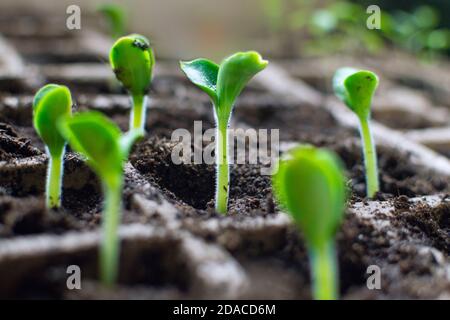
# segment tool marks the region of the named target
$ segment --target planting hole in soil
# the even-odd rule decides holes
[[[276,300],[285,299],[449,299],[450,295],[450,126],[448,77],[450,65],[441,32],[447,30],[444,24],[422,31],[428,42],[412,48],[397,30],[356,34],[354,20],[366,22],[365,16],[356,17],[356,12],[367,12],[360,4],[354,4],[354,19],[345,23],[329,0],[317,8],[288,0],[297,15],[272,7],[260,11],[274,14],[262,20],[243,7],[241,13],[253,17],[245,22],[227,20],[228,29],[220,25],[226,10],[204,8],[209,18],[200,27],[161,7],[163,1],[156,1],[145,19],[123,5],[103,4],[97,8],[82,8],[82,29],[68,29],[65,14],[40,12],[21,12],[0,4],[0,299],[188,299]],[[68,285],[69,267],[81,271],[80,287]],[[396,11],[382,10],[399,24]],[[179,6],[190,17],[190,2]],[[313,22],[295,20],[306,14]],[[320,20],[333,16],[332,25]]]

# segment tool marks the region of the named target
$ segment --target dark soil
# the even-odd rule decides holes
[[[405,197],[389,202],[395,207],[402,207],[392,211],[392,217],[388,217],[389,225],[380,230],[375,229],[373,223],[368,220],[360,218],[349,211],[337,236],[337,242],[341,287],[341,293],[346,299],[377,298],[434,298],[436,292],[450,292],[450,282],[435,283],[432,278],[433,273],[439,262],[432,255],[418,254],[418,248],[412,243],[419,243],[424,246],[431,245],[448,254],[448,222],[448,203],[444,203],[434,210],[424,204],[404,207],[408,201]],[[267,298],[271,292],[284,298],[310,298],[308,255],[302,238],[293,228],[287,232],[282,245],[273,254],[259,255],[250,259],[246,248],[234,253],[255,278],[255,289],[248,297],[253,298]],[[369,265],[378,265],[383,272],[383,285],[381,291],[370,291],[365,288],[367,276],[366,270]],[[426,215],[434,215],[430,222]]]
[[[203,164],[181,165],[174,165],[171,159],[171,154],[174,143],[166,139],[154,138],[137,145],[130,158],[131,163],[147,178],[164,190],[168,197],[178,204],[185,207],[187,213],[197,217],[196,212],[191,209],[207,210],[212,213],[214,205],[213,201],[215,181],[215,166]],[[229,205],[229,215],[248,215],[274,213],[274,207],[271,195],[270,176],[261,175],[259,166],[245,165],[232,165],[231,170],[231,183]]]
[[[28,139],[23,137],[19,137],[17,133],[11,126],[4,123],[0,123],[0,161],[6,161],[11,160],[17,158],[21,158],[28,157],[40,154],[41,152],[37,149],[33,147]]]
[[[210,165],[174,165],[171,159],[171,153],[175,143],[170,141],[171,132],[178,128],[184,128],[193,133],[194,121],[202,121],[202,132],[214,126],[211,107],[208,102],[187,101],[177,107],[171,100],[163,100],[148,110],[147,127],[149,138],[136,146],[130,157],[131,164],[151,182],[159,186],[170,199],[189,216],[198,216],[197,209],[201,212],[200,217],[207,213],[213,214],[213,203],[215,179],[215,167]],[[358,132],[338,127],[334,119],[327,112],[310,107],[298,106],[285,100],[266,95],[262,98],[258,95],[246,94],[240,101],[236,108],[232,126],[239,127],[242,122],[253,128],[280,129],[280,141],[298,141],[332,149],[338,153],[345,163],[350,178],[349,185],[352,190],[352,201],[364,201],[365,181]],[[403,195],[410,197],[448,192],[448,184],[445,179],[435,175],[427,170],[409,163],[406,156],[391,149],[379,147],[379,160],[382,193],[377,196],[381,200]],[[231,185],[229,210],[231,215],[245,215],[274,214],[275,207],[271,192],[270,176],[261,175],[259,165],[233,165],[231,171]],[[3,118],[9,120],[12,125],[0,124],[0,135],[2,160],[12,160],[16,158],[25,158],[41,154],[44,147],[23,114],[30,115],[27,108],[9,108],[3,110]],[[96,182],[86,184],[81,190],[65,190],[63,203],[65,208],[75,215],[82,211],[76,218],[88,221],[90,225],[98,224],[101,207],[101,193]],[[110,115],[125,131],[128,127],[128,109],[113,108]],[[79,166],[83,166],[81,160],[73,159],[65,170],[76,171]],[[78,105],[80,111],[87,109],[86,105]],[[20,137],[18,132],[22,133],[26,137]]]
[[[1,227],[0,232],[0,237],[9,237],[13,236],[34,234],[48,232],[50,229],[52,233],[61,233],[70,229],[77,228],[77,221],[67,214],[63,212],[47,211],[45,208],[45,204],[42,198],[32,197],[23,198],[19,201],[15,198],[8,196],[4,196],[0,198],[0,223]]]
[[[171,159],[172,148],[177,144],[165,138],[156,137],[138,144],[130,157],[131,163],[152,182],[160,186],[170,198],[177,202],[181,201],[189,206],[202,210],[212,210],[215,184],[215,167],[211,165],[186,164],[174,165]],[[379,159],[381,188],[382,192],[377,194],[377,199],[384,200],[403,195],[410,197],[448,192],[449,185],[444,177],[434,177],[430,171],[406,162],[405,156],[387,148],[379,148]],[[255,211],[259,214],[274,213],[274,202],[272,198],[270,176],[261,175],[260,166],[254,165],[231,165],[230,197],[229,210],[230,214],[251,214]],[[352,137],[329,146],[326,140],[318,140],[316,135],[309,143],[327,147],[336,151],[344,161],[350,179],[349,186],[352,191],[351,201],[363,201],[365,196],[365,181],[360,144]]]
[[[425,236],[427,244],[445,252],[450,253],[450,204],[444,198],[441,204],[436,207],[432,208],[426,205],[419,205],[412,213],[411,211],[406,198],[402,198],[403,202],[397,205],[397,213],[396,217],[398,220],[398,224],[407,224],[414,233]]]
[[[215,167],[211,165],[174,164],[170,157],[175,144],[170,138],[174,129],[184,128],[193,133],[195,121],[202,120],[202,132],[215,126],[212,107],[206,98],[182,80],[163,77],[155,80],[151,93],[152,102],[147,115],[147,137],[135,146],[129,158],[131,169],[127,169],[123,198],[124,202],[123,223],[155,224],[154,217],[145,214],[133,207],[133,194],[142,194],[144,198],[159,201],[166,198],[177,210],[176,217],[182,232],[186,231],[208,243],[223,247],[243,268],[250,279],[250,289],[241,293],[240,298],[310,298],[310,287],[308,257],[303,238],[293,226],[274,230],[269,228],[248,233],[240,223],[256,224],[257,218],[267,221],[279,215],[272,193],[270,176],[261,174],[261,165],[232,165],[228,218],[214,212]],[[445,201],[434,209],[425,204],[413,205],[408,198],[450,192],[447,179],[425,168],[411,163],[408,155],[380,145],[378,149],[381,190],[376,199],[395,208],[389,216],[376,213],[369,219],[349,210],[337,237],[340,271],[341,292],[344,298],[436,298],[438,293],[450,291],[448,282],[434,283],[434,271],[438,264],[431,256],[424,257],[418,248],[429,246],[441,251],[448,259],[449,245],[449,204]],[[45,211],[43,196],[46,162],[43,145],[32,128],[30,103],[29,99],[11,105],[0,103],[0,229],[0,240],[39,234],[64,234],[68,231],[97,230],[101,220],[102,196],[97,178],[81,159],[69,150],[66,159],[62,210]],[[369,201],[365,197],[365,182],[360,142],[358,132],[340,127],[332,116],[323,109],[299,105],[287,99],[261,92],[256,87],[243,94],[236,107],[231,124],[232,128],[279,129],[280,141],[308,143],[334,150],[342,159],[347,170],[351,194],[349,205]],[[189,297],[190,279],[184,277],[186,266],[177,252],[179,244],[171,239],[170,244],[147,248],[145,242],[133,243],[122,250],[133,257],[124,262],[121,277],[121,297],[127,298],[142,294],[141,287],[149,297]],[[14,297],[68,297],[67,291],[56,285],[65,276],[65,259],[52,268],[43,270],[26,285],[15,287]],[[128,129],[129,108],[105,93],[116,93],[106,84],[90,97],[103,97],[108,103],[102,110],[124,130]],[[366,287],[366,268],[373,263],[383,269],[383,291],[369,291]],[[95,269],[96,253],[90,251],[77,253],[70,261],[85,266],[89,279],[97,279]],[[231,221],[225,232],[205,230],[201,223]],[[80,111],[95,108],[88,96],[74,98],[79,101],[75,110]],[[80,295],[96,299],[104,293],[94,280],[91,288]],[[15,173],[4,171],[7,165],[27,162],[35,160],[36,165],[26,165]],[[388,225],[383,229],[374,228],[378,219],[388,220]],[[144,191],[147,182],[153,188],[151,192]]]

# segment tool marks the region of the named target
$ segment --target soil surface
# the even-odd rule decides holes
[[[195,284],[199,281],[189,269],[193,257],[184,251],[185,233],[199,241],[202,246],[220,248],[225,260],[237,262],[247,277],[248,287],[232,297],[237,298],[257,298],[292,299],[311,298],[308,256],[304,240],[291,223],[272,223],[282,217],[272,195],[270,176],[261,174],[261,165],[232,165],[228,216],[222,216],[214,212],[215,167],[207,164],[174,164],[171,156],[176,143],[170,139],[174,129],[184,128],[193,134],[195,121],[202,121],[201,133],[215,127],[212,107],[207,98],[180,78],[168,76],[155,79],[150,93],[151,99],[146,122],[147,136],[133,148],[125,170],[123,225],[141,224],[149,227],[175,225],[175,232],[151,243],[139,240],[124,243],[119,287],[114,293],[100,287],[96,281],[96,251],[84,249],[71,256],[57,255],[40,264],[47,266],[34,275],[9,282],[13,297],[40,298],[97,298],[106,297],[191,298],[206,295],[207,288]],[[380,145],[378,150],[381,190],[376,196],[376,205],[389,207],[388,213],[370,209],[367,216],[354,207],[374,203],[365,198],[365,181],[360,139],[357,131],[340,127],[329,113],[318,107],[299,105],[294,101],[264,92],[255,86],[244,92],[236,105],[230,128],[278,129],[281,143],[308,143],[333,150],[342,158],[346,169],[350,194],[348,211],[337,236],[337,243],[342,297],[346,299],[441,298],[450,293],[450,283],[436,276],[448,262],[450,223],[450,204],[443,195],[439,206],[431,207],[426,202],[412,203],[412,197],[450,193],[449,180],[426,168],[411,163],[409,155]],[[0,241],[35,235],[63,235],[70,231],[76,232],[97,230],[101,222],[102,194],[98,180],[82,159],[68,148],[65,160],[63,206],[59,211],[45,211],[43,195],[47,160],[43,144],[32,128],[31,98],[3,96],[0,101]],[[74,96],[77,101],[75,110],[80,111],[96,108],[110,116],[124,131],[128,129],[129,115],[128,101],[116,99],[121,89],[105,83],[88,92]],[[61,285],[66,279],[64,267],[68,262],[82,265],[90,281],[85,281],[86,289],[79,293],[68,292]],[[367,266],[376,264],[383,272],[382,290],[367,290]],[[159,208],[166,201],[176,214],[170,219],[170,210],[153,209],[143,206],[137,195]],[[82,92],[84,88],[75,86],[75,92]]]
[[[174,129],[183,128],[193,133],[194,121],[202,121],[202,132],[215,126],[211,108],[208,102],[186,101],[178,107],[170,103],[166,106],[163,99],[161,103],[148,110],[147,124],[148,138],[136,145],[130,156],[130,163],[150,181],[162,188],[169,198],[176,202],[182,202],[195,209],[212,211],[215,179],[215,168],[211,165],[184,164],[175,165],[171,158],[172,149],[177,144],[169,139]],[[363,161],[358,133],[338,126],[334,119],[326,112],[313,107],[296,105],[278,98],[266,95],[264,100],[258,95],[250,93],[241,99],[235,110],[231,128],[248,127],[256,129],[279,129],[280,141],[308,143],[334,150],[343,160],[347,170],[352,201],[364,201],[365,183]],[[403,195],[410,197],[449,192],[449,186],[445,178],[434,174],[429,170],[409,163],[408,156],[381,145],[378,149],[381,188],[382,192],[376,196],[380,201]],[[259,165],[233,165],[231,171],[230,214],[261,214],[274,213],[274,202],[272,198],[270,176],[262,175]],[[27,108],[21,108],[22,115],[15,109],[3,109],[3,118],[9,120],[9,124],[0,123],[0,160],[8,161],[40,155],[44,152],[42,144],[28,121],[24,121],[25,116],[30,114]],[[101,209],[101,196],[99,191],[93,192],[93,186],[98,183],[87,183],[85,188],[74,192],[66,192],[64,198],[64,206],[74,212],[87,210],[85,216]],[[125,131],[128,126],[128,110],[111,108],[110,116]],[[82,161],[71,160],[72,170],[83,165]],[[77,108],[82,111],[88,107],[80,104]]]

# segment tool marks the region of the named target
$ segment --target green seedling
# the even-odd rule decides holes
[[[370,126],[371,108],[372,98],[378,86],[379,81],[377,75],[372,72],[363,70],[358,70],[351,68],[341,68],[335,74],[333,81],[333,86],[336,96],[344,102],[358,117],[360,124],[360,132],[363,144],[363,152],[365,165],[366,177],[367,197],[373,197],[379,190],[379,185],[376,149]]]
[[[153,68],[155,64],[155,59],[153,51],[148,40],[143,36],[137,34],[133,34],[118,39],[110,50],[110,63],[117,78],[127,90],[131,96],[133,105],[130,120],[130,129],[139,129],[143,135],[145,131],[145,119],[147,99],[147,92],[150,86]]]
[[[215,207],[218,213],[227,214],[227,208],[229,188],[229,169],[227,131],[233,107],[237,98],[241,92],[254,75],[263,70],[269,64],[256,52],[250,51],[248,52],[239,52],[223,60],[220,66],[206,59],[198,59],[187,62],[180,62],[181,68],[188,78],[203,91],[208,94],[214,106],[215,117],[216,121],[216,155],[217,177],[215,200]]]
[[[110,286],[114,284],[117,278],[119,253],[119,244],[117,232],[120,221],[122,204],[123,172],[125,161],[133,144],[141,133],[137,130],[132,130],[123,136],[118,127],[101,113],[95,112],[84,112],[60,120],[58,126],[60,132],[66,138],[73,150],[83,155],[86,159],[87,164],[93,169],[101,180],[105,199],[102,226],[102,242],[100,250],[100,274],[102,282],[106,285]]]
[[[116,39],[124,35],[125,35],[126,29],[127,20],[125,8],[120,5],[116,4],[109,3],[107,4],[103,4],[97,7],[97,11],[103,15],[107,21],[110,30],[110,34],[113,39]]]
[[[346,198],[345,180],[341,163],[335,154],[323,149],[318,149],[308,145],[304,145],[291,150],[280,159],[277,170],[273,176],[273,187],[275,195],[282,208],[290,213],[294,221],[303,232],[309,250],[311,271],[313,286],[313,295],[315,299],[337,299],[338,295],[337,268],[335,245],[335,234],[342,220]]]
[[[47,208],[59,208],[61,205],[61,187],[63,171],[63,160],[65,152],[66,141],[57,130],[57,122],[60,117],[71,115],[72,101],[71,94],[68,88],[64,86],[53,84],[47,84],[38,91],[35,96],[33,102],[33,118],[34,126],[38,134],[46,145],[46,151],[49,157],[46,185],[46,204]]]

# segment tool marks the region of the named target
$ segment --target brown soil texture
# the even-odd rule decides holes
[[[211,106],[207,103],[189,101],[183,106],[163,105],[148,109],[147,125],[148,139],[136,145],[130,157],[131,164],[151,182],[159,186],[169,198],[191,215],[198,216],[196,211],[213,213],[213,203],[215,179],[215,169],[213,165],[200,164],[174,165],[171,159],[171,153],[175,143],[169,140],[173,129],[184,128],[193,133],[193,121],[202,121],[203,131],[214,127]],[[280,141],[298,141],[332,149],[342,158],[346,166],[353,201],[364,201],[365,187],[364,169],[358,133],[338,126],[334,119],[326,112],[312,107],[300,106],[269,96],[264,96],[264,101],[259,95],[249,94],[241,99],[235,111],[231,127],[239,127],[242,122],[255,129],[280,129]],[[449,186],[445,178],[437,176],[426,169],[409,163],[406,155],[385,147],[378,147],[381,186],[382,192],[377,195],[378,199],[383,200],[403,195],[410,197],[448,192]],[[275,206],[272,196],[270,176],[261,175],[259,165],[232,165],[229,212],[234,215],[274,214]],[[7,124],[0,124],[0,144],[1,160],[11,160],[43,154],[43,145],[39,142],[35,148],[33,142],[39,139],[28,121],[24,121],[20,112],[29,114],[25,107],[19,112],[14,109],[8,109],[2,116],[14,120]],[[95,181],[78,190],[65,190],[63,200],[64,208],[82,220],[86,219],[95,226],[98,222],[101,209],[101,193],[98,187],[99,182]],[[116,110],[110,116],[126,131],[128,124],[127,110]],[[82,160],[74,160],[72,171],[83,165]]]
[[[165,198],[177,209],[176,220],[181,223],[180,230],[188,232],[209,244],[221,246],[242,266],[250,281],[250,286],[239,298],[311,299],[308,257],[303,238],[292,225],[281,229],[271,238],[262,230],[249,236],[240,224],[262,218],[265,222],[279,215],[272,193],[270,176],[261,174],[261,165],[232,165],[228,218],[214,212],[215,167],[211,165],[174,164],[171,155],[175,143],[170,140],[172,130],[182,127],[193,133],[194,121],[202,120],[202,132],[215,126],[211,106],[208,101],[180,84],[169,90],[171,81],[162,79],[153,90],[159,99],[148,111],[146,127],[148,136],[136,145],[131,153],[125,181],[123,223],[155,224],[155,217],[141,212],[133,206],[133,195],[137,193],[155,202]],[[379,145],[378,151],[381,188],[376,200],[394,206],[391,214],[365,218],[351,211],[347,213],[337,236],[337,243],[342,297],[348,299],[435,298],[450,290],[450,284],[437,281],[433,275],[440,262],[429,252],[421,252],[420,248],[434,248],[444,253],[444,258],[448,260],[449,244],[449,205],[445,198],[439,206],[432,208],[425,204],[412,205],[408,199],[417,196],[449,193],[450,189],[447,180],[428,169],[411,163],[408,155]],[[43,196],[46,162],[43,146],[31,127],[30,108],[2,108],[0,113],[0,166],[35,160],[38,164],[18,170],[18,179],[3,176],[0,191],[0,240],[40,234],[63,234],[69,231],[95,230],[101,222],[102,195],[97,179],[79,157],[67,150],[62,210],[45,211]],[[351,193],[349,205],[369,201],[365,197],[365,180],[358,132],[340,127],[330,114],[319,108],[298,105],[287,99],[260,93],[256,89],[246,92],[238,102],[230,126],[234,128],[279,129],[281,142],[301,142],[329,148],[337,152],[344,162],[349,180],[348,187]],[[134,264],[128,261],[122,266],[119,289],[115,292],[120,298],[147,297],[179,298],[190,297],[190,279],[180,279],[187,266],[176,252],[177,245],[175,240],[168,248],[166,243],[151,249],[142,244],[122,250],[136,250]],[[13,297],[87,298],[111,297],[112,293],[99,288],[95,280],[95,252],[80,253],[70,259],[85,266],[89,278],[88,289],[79,295],[67,292],[58,283],[65,283],[64,260],[49,269],[42,270],[15,289]],[[383,271],[383,290],[369,291],[366,286],[366,268],[372,264],[379,265]],[[129,109],[119,107],[104,110],[123,130],[127,130]],[[204,228],[203,222],[222,222],[232,220],[226,232],[215,232]],[[375,226],[378,219],[388,220],[387,226],[379,230]],[[21,184],[31,179],[35,179],[30,189],[21,189]],[[146,182],[155,189],[152,194],[144,191]],[[85,110],[92,107],[88,104],[79,104],[76,110]]]

